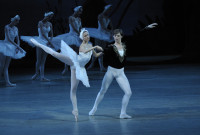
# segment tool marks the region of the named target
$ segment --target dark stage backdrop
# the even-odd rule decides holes
[[[113,4],[113,11],[110,15],[115,28],[123,28],[125,35],[123,40],[127,45],[128,53],[128,57],[147,56],[174,55],[182,55],[185,60],[194,61],[198,61],[200,57],[200,22],[198,21],[200,10],[198,7],[197,0],[125,0],[0,0],[0,15],[1,19],[0,24],[0,39],[4,40],[4,26],[10,22],[10,18],[18,14],[20,15],[21,19],[18,26],[20,35],[38,35],[37,30],[37,22],[42,19],[45,12],[49,11],[53,11],[55,15],[52,21],[54,29],[54,34],[55,36],[69,31],[68,22],[68,17],[73,13],[73,9],[75,6],[82,5],[83,7],[82,21],[83,27],[97,27],[97,16],[103,9],[106,4]],[[21,45],[27,52],[26,57],[20,60],[13,60],[11,64],[17,67],[23,66],[24,67],[34,67],[35,63],[35,48],[30,47],[21,40]],[[145,26],[156,21],[160,25],[151,31],[139,32]],[[55,65],[60,66],[64,65],[49,55],[46,64],[46,65],[54,67]]]

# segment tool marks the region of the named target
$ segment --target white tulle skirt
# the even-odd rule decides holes
[[[0,53],[4,54],[3,55],[12,57],[14,59],[19,59],[25,56],[26,54],[26,53],[23,49],[23,52],[19,51],[16,46],[15,46],[9,42],[4,40],[0,40]]]
[[[32,38],[36,40],[38,42],[42,44],[47,46],[47,40],[43,39],[38,36],[22,36],[20,37],[21,39],[22,40],[32,47],[36,47],[35,46],[30,40]],[[53,37],[52,41],[51,41],[53,45],[53,46],[56,51],[60,49],[60,46],[61,40],[54,37]]]
[[[77,34],[73,32],[69,32],[69,33],[62,34],[55,37],[57,41],[58,40],[63,40],[66,44],[71,45],[76,45],[78,48],[80,46],[82,42],[78,35]]]
[[[109,42],[113,42],[114,40],[111,33],[106,31],[100,30],[102,29],[92,28],[85,28],[88,30],[90,37],[91,37],[101,40]]]
[[[86,87],[90,87],[89,81],[86,70],[84,66],[86,63],[83,65],[84,64],[79,64],[83,62],[84,61],[79,61],[83,59],[79,58],[84,56],[80,55],[77,55],[76,51],[75,53],[73,49],[62,40],[61,43],[61,52],[64,56],[65,55],[71,59],[74,65],[70,67],[72,68],[70,69],[75,69],[76,71],[76,78],[82,82]],[[91,54],[90,56],[89,60],[91,58]]]

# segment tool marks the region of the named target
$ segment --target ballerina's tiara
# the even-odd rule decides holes
[[[50,15],[51,15],[55,14],[51,11],[44,14],[45,18],[46,17]]]
[[[83,39],[83,34],[84,32],[88,32],[89,31],[84,28],[82,28],[80,33],[80,37],[79,35],[80,39],[84,40]]]
[[[82,6],[78,6],[74,8],[74,12],[77,12],[81,7],[82,9]]]
[[[14,21],[16,19],[20,20],[20,19],[19,15],[14,16],[16,17],[11,18],[11,21]]]

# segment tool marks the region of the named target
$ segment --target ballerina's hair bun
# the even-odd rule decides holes
[[[46,17],[54,14],[51,10],[50,12],[45,13],[44,16]]]
[[[82,9],[82,6],[78,6],[74,8],[74,12],[77,12],[81,7]]]
[[[110,5],[106,5],[104,8],[105,11],[107,9],[113,6],[109,4]]]
[[[16,17],[11,18],[11,21],[13,21],[17,19],[20,20],[20,16],[18,15],[14,16]]]

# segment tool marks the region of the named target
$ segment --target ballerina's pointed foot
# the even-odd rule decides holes
[[[37,73],[33,75],[31,79],[34,80],[38,77],[39,73]]]
[[[72,113],[74,115],[76,123],[78,120],[78,110],[73,110]]]
[[[89,116],[94,116],[95,112],[96,112],[97,108],[93,108],[89,113]]]
[[[9,87],[15,87],[16,85],[17,84],[7,83],[6,86]]]
[[[49,82],[50,80],[46,78],[41,78],[41,81],[44,82]]]
[[[125,114],[120,114],[120,119],[130,119],[133,118],[129,115]]]

